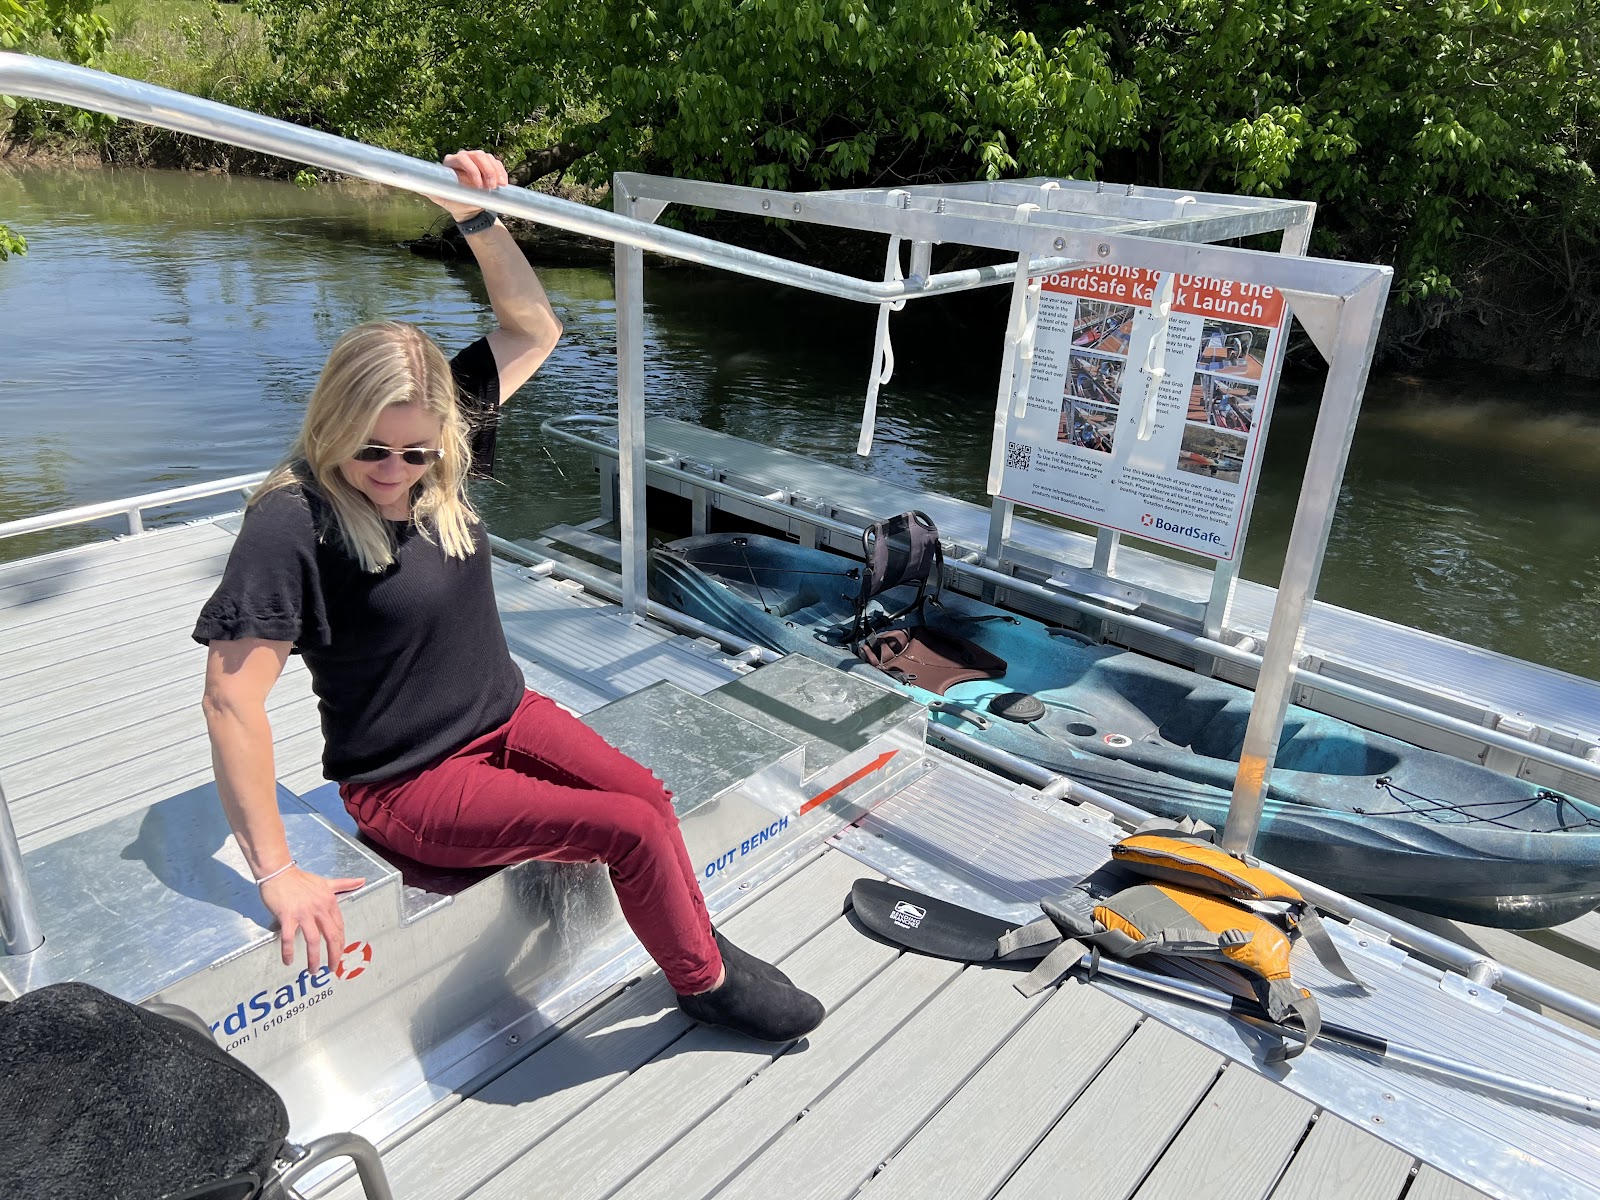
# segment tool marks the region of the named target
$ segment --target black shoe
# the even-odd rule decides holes
[[[818,1000],[788,982],[769,978],[742,965],[738,959],[724,958],[725,980],[719,987],[704,993],[677,996],[678,1006],[686,1015],[699,1022],[725,1027],[759,1040],[771,1042],[790,1042],[818,1028],[826,1012]]]
[[[793,986],[792,980],[776,966],[758,958],[741,949],[726,939],[721,931],[713,929],[714,937],[725,966],[731,962],[736,963],[745,971],[788,986]]]

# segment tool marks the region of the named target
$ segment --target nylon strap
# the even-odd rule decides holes
[[[1365,992],[1370,992],[1370,987],[1357,977],[1345,963],[1316,911],[1310,904],[1306,904],[1297,917],[1298,928],[1322,965],[1334,975],[1360,988]]]
[[[998,938],[998,959],[1011,960],[1038,957],[1049,954],[1052,949],[1063,940],[1063,934],[1052,918],[1045,915]]]
[[[1014,985],[1023,996],[1030,997],[1058,982],[1081,961],[1086,952],[1084,945],[1075,939],[1068,938],[1064,940],[1023,979]]]

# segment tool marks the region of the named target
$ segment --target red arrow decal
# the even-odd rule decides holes
[[[899,751],[887,751],[846,778],[835,784],[804,803],[801,807],[798,815],[803,815],[836,796],[865,777],[881,769],[896,755]]]

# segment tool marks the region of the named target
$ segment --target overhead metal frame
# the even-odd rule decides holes
[[[617,176],[612,214],[509,186],[489,193],[460,186],[445,167],[165,89],[29,55],[0,53],[0,92],[68,104],[239,146],[423,194],[472,203],[618,244],[619,438],[622,460],[623,604],[631,614],[646,611],[643,352],[643,250],[872,305],[1010,283],[1085,264],[1109,264],[1227,278],[1281,289],[1331,365],[1280,584],[1224,840],[1231,849],[1251,846],[1285,713],[1307,605],[1314,592],[1392,270],[1202,244],[1189,239],[1236,238],[1280,230],[1292,234],[1309,228],[1313,207],[1290,202],[1117,188],[1060,180],[803,194],[630,175]],[[1017,264],[870,282],[656,226],[653,221],[667,202],[758,213],[887,234],[915,243],[953,242],[1016,252]]]
[[[1058,263],[1112,265],[1219,278],[1272,287],[1284,293],[1330,365],[1247,730],[1223,842],[1241,853],[1253,846],[1300,655],[1305,616],[1314,594],[1392,273],[1391,268],[1304,258],[1314,207],[1295,202],[1223,198],[1149,193],[1050,180],[1005,185],[979,184],[805,194],[619,172],[613,179],[617,209],[654,220],[667,202],[781,218],[901,238],[916,244],[953,243],[1014,252],[1012,312],[998,395],[996,446],[1024,348],[1019,332],[1029,280],[1063,269]],[[644,528],[644,397],[642,393],[642,257],[623,279],[619,257],[618,304],[620,511],[625,608],[637,612],[646,595],[647,550],[639,534]],[[1219,564],[1202,624],[1206,637],[1222,631],[1243,545],[1232,562]],[[1207,244],[1207,238],[1259,235],[1276,231],[1284,234],[1278,253]],[[996,567],[1014,506],[996,498],[988,565]],[[1095,567],[1111,579],[1118,534],[1102,530]],[[1090,211],[1075,211],[1073,201],[1083,201]]]

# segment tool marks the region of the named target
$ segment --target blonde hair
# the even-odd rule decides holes
[[[456,385],[448,362],[437,344],[416,326],[393,320],[358,325],[345,333],[332,349],[308,405],[300,432],[289,456],[272,471],[248,502],[252,505],[277,488],[305,482],[305,471],[332,509],[334,529],[345,550],[368,572],[379,572],[394,562],[394,543],[383,517],[367,497],[347,481],[338,466],[371,440],[372,430],[385,407],[413,403],[440,420],[442,457],[421,476],[411,513],[421,536],[438,542],[448,557],[467,559],[475,549],[469,526],[479,521],[464,492],[471,456],[467,420],[458,407]]]

